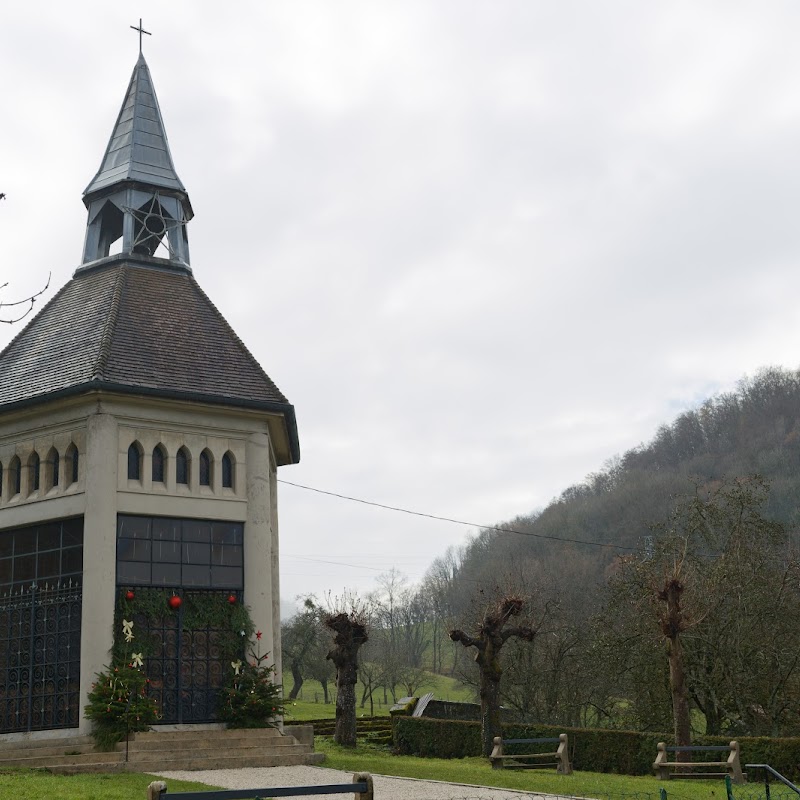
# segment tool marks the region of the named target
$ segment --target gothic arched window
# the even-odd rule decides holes
[[[210,486],[211,484],[212,457],[208,450],[203,450],[200,455],[199,462],[199,484],[202,486]]]
[[[233,488],[234,478],[234,463],[233,458],[230,452],[226,452],[223,456],[222,461],[222,484],[223,488]]]
[[[21,492],[21,463],[19,457],[14,456],[9,466],[9,494],[13,496]]]
[[[188,485],[189,481],[189,459],[188,452],[185,447],[181,447],[178,451],[176,458],[176,483],[179,484]]]
[[[152,459],[152,482],[164,483],[165,479],[165,465],[166,457],[164,449],[161,445],[157,445],[153,450]]]
[[[29,460],[30,478],[30,491],[38,491],[40,487],[40,456],[34,451],[31,455]]]
[[[141,467],[142,453],[138,443],[134,442],[128,447],[127,462],[127,475],[129,480],[135,480],[137,481],[141,479]]]
[[[79,473],[79,456],[77,448],[72,442],[66,451],[67,473],[67,477],[69,484],[77,482]]]

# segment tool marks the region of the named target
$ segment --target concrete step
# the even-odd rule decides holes
[[[248,747],[206,749],[176,748],[172,747],[155,750],[138,751],[131,749],[129,753],[129,761],[139,763],[151,760],[173,759],[184,762],[202,761],[228,755],[240,755],[244,757],[277,756],[284,756],[303,755],[311,752],[310,748],[297,744],[291,744],[278,748]]]
[[[3,758],[0,762],[1,767],[15,767],[36,768],[47,767],[54,763],[66,765],[80,765],[94,763],[109,765],[119,763],[124,759],[124,755],[116,752],[91,752],[78,755],[62,755],[52,756],[32,755],[9,758]]]
[[[279,755],[267,754],[259,756],[245,756],[235,755],[225,756],[221,754],[203,759],[184,761],[170,757],[155,758],[144,761],[129,762],[127,766],[129,771],[144,772],[158,775],[163,772],[179,770],[236,769],[247,767],[266,767],[308,765],[314,765],[323,763],[325,756],[321,753],[305,753],[292,755]]]
[[[11,747],[0,749],[0,762],[4,762],[10,759],[36,756],[41,757],[68,756],[94,752],[95,748],[93,743],[87,744],[69,746],[31,747],[23,745],[12,748]]]
[[[140,752],[174,750],[188,750],[206,752],[210,750],[251,748],[263,750],[280,750],[287,747],[295,746],[298,742],[292,737],[283,737],[279,739],[269,739],[261,740],[250,738],[232,738],[223,740],[199,739],[194,741],[178,740],[161,741],[149,740],[142,741],[138,740],[129,742],[129,752]],[[125,751],[125,742],[116,745],[118,751]]]
[[[6,752],[21,749],[34,750],[55,748],[65,750],[76,749],[86,746],[94,747],[94,739],[90,736],[77,735],[73,736],[40,738],[22,738],[6,739],[0,736],[0,759]]]

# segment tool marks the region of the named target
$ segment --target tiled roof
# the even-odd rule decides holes
[[[77,273],[0,354],[0,409],[96,384],[123,390],[237,405],[276,407],[294,418],[292,408],[187,270],[159,269],[119,262]]]
[[[144,58],[140,55],[132,75],[127,92],[99,171],[85,191],[84,195],[126,180],[136,180],[158,187],[186,191],[175,170],[159,106],[148,68]]]

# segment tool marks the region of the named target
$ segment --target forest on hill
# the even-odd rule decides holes
[[[711,734],[800,735],[800,562],[796,548],[800,491],[800,372],[771,367],[661,427],[652,441],[613,458],[579,485],[570,487],[540,512],[499,524],[435,560],[421,584],[412,587],[396,572],[385,576],[371,599],[373,615],[371,641],[362,658],[363,702],[375,690],[411,694],[422,682],[425,669],[457,675],[470,685],[478,682],[472,655],[447,637],[454,626],[478,631],[485,609],[507,595],[526,598],[527,620],[537,632],[532,643],[510,640],[503,646],[501,694],[504,705],[525,719],[546,723],[680,732],[679,726]],[[318,671],[326,646],[306,647],[317,667],[298,658],[299,630],[313,631],[314,608],[308,606],[285,626],[284,662],[298,673]]]

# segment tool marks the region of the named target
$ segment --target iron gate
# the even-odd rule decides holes
[[[34,585],[0,595],[0,733],[78,727],[80,717],[79,698],[82,591],[79,581],[39,588]]]
[[[136,629],[143,631],[152,644],[151,654],[145,660],[146,674],[150,681],[149,693],[157,702],[163,718],[159,722],[174,724],[211,722],[215,720],[218,694],[231,667],[222,647],[225,631],[211,627],[188,629],[184,628],[184,611],[193,594],[210,594],[201,590],[196,592],[175,590],[175,594],[182,596],[184,602],[176,614],[166,614],[156,620],[135,614]],[[241,602],[240,591],[213,592],[223,598],[233,594]]]

